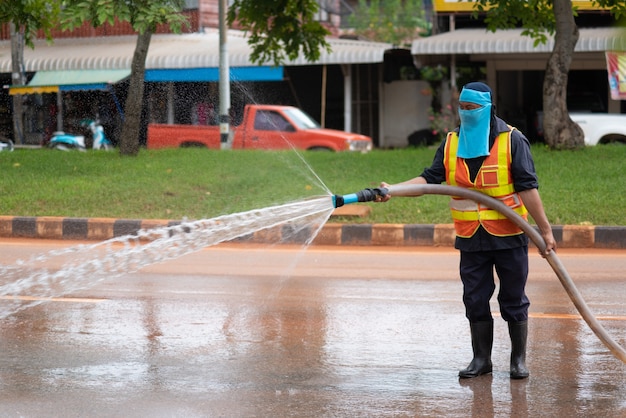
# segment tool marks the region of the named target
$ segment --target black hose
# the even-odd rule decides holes
[[[523,218],[505,204],[498,200],[477,191],[458,187],[432,184],[416,184],[414,185],[398,185],[389,187],[390,196],[407,197],[418,196],[424,194],[448,195],[470,199],[486,206],[501,213],[523,230],[544,255],[546,246],[542,236]],[[590,310],[571,278],[554,251],[550,251],[545,257],[581,316],[596,335],[612,353],[616,357],[626,364],[626,351],[617,343],[611,337]]]

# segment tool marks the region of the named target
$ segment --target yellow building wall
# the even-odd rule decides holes
[[[434,0],[433,4],[435,12],[443,13],[466,12],[472,12],[475,3],[475,1],[444,0],[443,0]],[[587,0],[572,0],[572,5],[580,10],[603,10],[603,8],[596,5],[591,1]]]

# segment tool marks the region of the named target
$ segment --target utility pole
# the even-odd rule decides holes
[[[11,34],[12,75],[12,85],[22,86],[26,84],[26,79],[24,71],[24,35],[18,27],[13,23],[10,24]],[[13,96],[13,140],[15,144],[23,144],[25,141],[23,117],[24,111],[24,97],[20,93]]]
[[[227,27],[226,22],[227,4],[227,0],[219,0],[219,8],[218,12],[219,16],[219,87],[219,121],[221,145],[221,149],[230,149],[231,145],[229,141],[230,131],[230,89],[229,62],[227,44]]]

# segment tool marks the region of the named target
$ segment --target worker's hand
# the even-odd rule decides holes
[[[377,195],[375,202],[387,202],[391,197],[390,193],[387,193],[383,196]],[[379,186],[379,188],[389,189],[389,184],[385,182],[381,182]]]
[[[556,241],[554,237],[551,229],[546,232],[541,232],[541,234],[543,238],[546,245],[545,251],[543,252],[540,251],[541,256],[544,258],[552,251],[556,251],[557,247]]]

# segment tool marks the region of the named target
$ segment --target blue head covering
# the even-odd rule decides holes
[[[465,85],[462,90],[459,97],[459,102],[467,102],[474,103],[482,107],[471,110],[464,110],[459,108],[460,127],[459,134],[459,143],[457,155],[462,158],[474,158],[489,155],[489,143],[492,114],[492,93],[490,88],[485,83],[479,82],[473,82]]]

